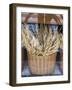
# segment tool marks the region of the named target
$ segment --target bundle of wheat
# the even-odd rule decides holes
[[[37,37],[34,36],[32,32],[28,29],[27,28],[23,30],[22,31],[22,37],[24,38],[22,38],[24,46],[25,46],[28,52],[28,63],[31,70],[31,73],[34,74],[51,74],[53,71],[55,66],[56,60],[56,53],[59,47],[61,47],[62,37],[58,32],[56,34],[56,31],[53,35],[51,29],[49,30],[48,31],[46,26],[44,31],[43,27],[42,29],[42,25],[41,28],[38,32]]]

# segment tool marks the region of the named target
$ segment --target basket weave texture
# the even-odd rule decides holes
[[[31,73],[34,74],[39,75],[52,74],[55,68],[56,60],[56,53],[53,53],[53,54],[45,56],[40,56],[29,54],[28,55],[28,62],[30,69]]]

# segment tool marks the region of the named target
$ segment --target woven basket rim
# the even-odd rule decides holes
[[[58,52],[54,52],[46,55],[39,55],[28,53],[29,55],[36,56],[49,56],[57,53]]]

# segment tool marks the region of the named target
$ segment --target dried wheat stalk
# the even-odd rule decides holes
[[[23,31],[22,29],[22,41],[23,45],[27,48],[27,50],[33,54],[38,55],[43,55],[43,56],[51,54],[57,52],[58,48],[61,47],[62,49],[63,44],[63,42],[62,39],[63,41],[62,34],[60,34],[57,32],[53,34],[52,35],[52,31],[50,29],[49,31],[47,27],[45,27],[45,30],[41,25],[40,27],[40,31],[39,29],[36,38],[31,31],[27,28],[27,26],[24,27],[26,27]]]

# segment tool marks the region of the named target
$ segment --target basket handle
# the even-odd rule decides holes
[[[47,14],[47,17],[46,16],[44,12],[44,19],[43,17],[44,22],[42,23],[46,24],[44,23],[49,22],[51,24],[50,22],[53,17],[54,19],[58,24],[62,24],[62,20],[63,18],[61,14],[60,17],[56,15],[52,14]],[[27,23],[29,18],[35,13],[29,13],[26,17],[23,23]],[[50,17],[49,20],[49,21],[45,18],[49,17]],[[60,21],[60,19],[61,19],[61,20]],[[47,21],[46,22],[46,20],[47,20]]]

